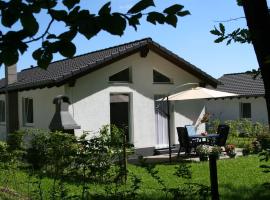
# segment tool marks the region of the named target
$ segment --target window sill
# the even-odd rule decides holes
[[[153,84],[166,84],[171,85],[175,83],[171,82],[153,82]]]
[[[132,82],[109,82],[111,81],[107,82],[112,85],[125,85],[132,84]]]
[[[33,127],[34,125],[34,123],[26,123],[22,126],[27,127]]]
[[[6,126],[6,122],[0,122],[0,126]]]

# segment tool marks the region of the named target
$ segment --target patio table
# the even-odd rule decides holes
[[[188,137],[192,140],[198,140],[199,142],[199,144],[205,144],[214,145],[216,140],[217,137],[218,139],[219,135],[220,134],[211,134],[207,135],[193,135]]]

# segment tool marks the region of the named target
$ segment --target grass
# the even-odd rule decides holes
[[[260,162],[258,157],[253,155],[254,156],[241,157],[234,159],[219,160],[217,163],[218,167],[219,190],[221,199],[270,199],[270,190],[265,188],[264,184],[270,180],[270,173],[263,173],[259,167],[262,163]],[[174,175],[175,169],[178,165],[177,163],[171,165],[165,164],[161,164],[155,165],[159,172],[158,174],[165,183],[167,187],[175,187],[183,185],[186,182],[194,182],[210,186],[208,162],[202,162],[198,163],[190,163],[192,174],[192,180],[181,179]],[[8,200],[13,199],[20,199],[15,196],[11,199],[8,195],[1,193],[1,188],[5,188],[7,187],[11,190],[26,196],[30,191],[34,192],[37,188],[37,184],[33,183],[37,180],[30,177],[24,172],[16,170],[0,170],[0,199],[4,199]],[[164,199],[164,196],[163,196],[155,190],[161,187],[157,181],[150,176],[146,169],[135,165],[129,165],[128,167],[130,173],[134,174],[142,180],[141,186],[139,192],[141,195],[140,199]],[[45,194],[45,199],[49,198],[50,189],[53,182],[50,178],[45,178],[42,182],[42,190]],[[70,193],[79,195],[82,187],[73,182],[66,182],[65,184]],[[90,184],[90,191],[97,193],[104,193],[104,189],[107,185],[94,184]],[[130,179],[127,184],[130,185]]]

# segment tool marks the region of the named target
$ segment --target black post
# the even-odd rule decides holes
[[[127,178],[127,158],[126,145],[126,141],[127,143],[126,138],[126,133],[124,133],[123,140],[123,161],[124,179],[125,184],[126,184]]]
[[[171,158],[172,151],[171,148],[171,142],[170,127],[170,106],[168,96],[166,98],[167,106],[167,110],[168,124],[168,136],[169,150],[169,161],[171,164],[172,159]]]
[[[216,156],[214,155],[209,155],[209,162],[210,176],[211,188],[211,192],[212,200],[219,200],[218,183],[217,171]]]

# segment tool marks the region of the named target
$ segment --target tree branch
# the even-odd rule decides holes
[[[49,30],[51,26],[54,21],[54,19],[52,18],[47,27],[44,33],[40,36],[36,38],[34,38],[25,42],[25,43],[29,43],[40,40],[41,39],[45,37]]]
[[[235,18],[231,18],[226,20],[214,21],[214,22],[218,23],[222,23],[227,22],[236,21],[240,19],[245,19],[245,17],[239,17]]]

